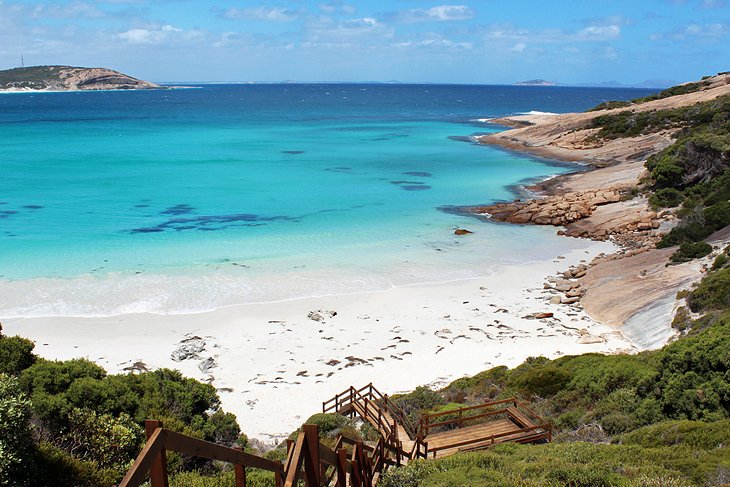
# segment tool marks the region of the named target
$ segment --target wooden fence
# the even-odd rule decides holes
[[[239,448],[227,447],[188,436],[165,429],[160,421],[148,420],[146,426],[147,442],[118,487],[138,487],[146,481],[148,473],[151,487],[168,487],[168,476],[166,462],[166,451],[174,451],[187,455],[230,463],[234,466],[236,487],[246,487],[246,468],[262,469],[273,473],[276,487],[293,487],[302,479],[308,487],[331,485],[338,487],[373,487],[385,467],[396,463],[390,456],[390,451],[382,437],[374,447],[340,435],[333,450],[320,442],[317,425],[305,424],[295,440],[287,440],[288,451],[286,461],[282,463],[244,452]],[[351,445],[350,451],[344,445]]]

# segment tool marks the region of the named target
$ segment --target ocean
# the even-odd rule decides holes
[[[553,163],[474,144],[475,135],[501,130],[484,119],[532,111],[559,113],[584,110],[605,100],[644,97],[650,90],[596,88],[377,84],[242,84],[208,85],[170,90],[0,94],[0,318],[50,316],[106,316],[136,312],[168,314],[201,312],[235,304],[388,289],[395,286],[487,276],[506,264],[547,259],[579,243],[555,236],[555,228],[509,225],[482,221],[457,210],[461,207],[514,199],[517,185],[577,169],[575,165]],[[474,235],[454,236],[455,227],[473,230]]]

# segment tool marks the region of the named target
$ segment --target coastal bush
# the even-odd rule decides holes
[[[687,308],[681,305],[677,310],[673,319],[671,327],[681,332],[686,330],[690,326],[691,320],[691,316]]]
[[[387,487],[432,486],[567,486],[681,486],[713,484],[719,472],[730,460],[730,450],[726,447],[710,449],[696,449],[682,444],[676,445],[646,448],[636,445],[611,445],[574,442],[570,443],[554,443],[543,445],[499,445],[487,451],[457,454],[443,459],[415,461],[400,469],[390,469],[382,476],[382,486]]]
[[[705,87],[709,86],[710,82],[705,80],[705,77],[702,81],[687,83],[671,87],[654,94],[632,100],[635,103],[640,103],[657,100],[670,97],[699,91]]]
[[[679,249],[671,255],[670,260],[671,262],[678,263],[686,262],[696,258],[704,257],[712,252],[712,246],[704,242],[688,242],[686,241],[681,243]]]
[[[668,208],[672,208],[681,204],[685,196],[678,190],[671,187],[658,189],[649,196],[649,202],[653,209]]]
[[[550,364],[546,364],[532,368],[523,374],[520,374],[510,380],[509,385],[527,393],[542,397],[546,397],[554,395],[565,387],[571,378],[570,372],[566,370]]]
[[[711,270],[714,271],[718,270],[726,266],[730,261],[730,257],[729,253],[730,247],[728,247],[721,253],[715,258],[711,267]]]
[[[9,337],[2,334],[2,328],[0,324],[0,374],[18,375],[23,370],[31,366],[35,361],[35,356],[33,353],[34,343],[27,339],[16,336]]]
[[[0,485],[25,485],[32,447],[31,427],[30,423],[31,417],[31,403],[22,391],[16,378],[10,376],[4,373],[0,373]]]
[[[633,431],[616,437],[612,442],[629,445],[638,445],[644,448],[653,448],[666,446],[683,445],[708,450],[730,446],[730,420],[722,420],[709,423],[698,421],[679,420],[681,421],[666,421],[637,429]]]
[[[594,107],[587,110],[588,112],[595,111],[616,109],[620,108],[624,108],[632,105],[632,102],[628,101],[620,101],[613,100],[609,101],[606,101],[599,104]]]
[[[410,393],[401,395],[395,395],[391,397],[395,403],[404,413],[413,424],[418,424],[421,413],[425,411],[432,410],[437,407],[445,405],[446,401],[441,394],[425,386],[419,386]]]
[[[730,307],[730,268],[723,268],[709,275],[702,280],[696,289],[690,292],[687,298],[688,305],[692,311],[696,312],[726,309]]]

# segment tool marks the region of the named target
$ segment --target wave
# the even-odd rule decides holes
[[[559,115],[559,113],[551,112],[547,112],[532,110],[533,111],[523,112],[518,112],[517,115]]]

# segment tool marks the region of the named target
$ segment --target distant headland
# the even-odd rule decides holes
[[[12,91],[16,92],[31,91],[64,91],[87,90],[124,90],[157,89],[161,88],[159,85],[132,77],[117,71],[105,68],[90,68],[54,65],[52,66],[37,66],[0,70],[0,91]]]
[[[542,79],[532,79],[534,80],[522,81],[515,83],[515,85],[520,86],[557,86],[557,83],[552,82]]]

